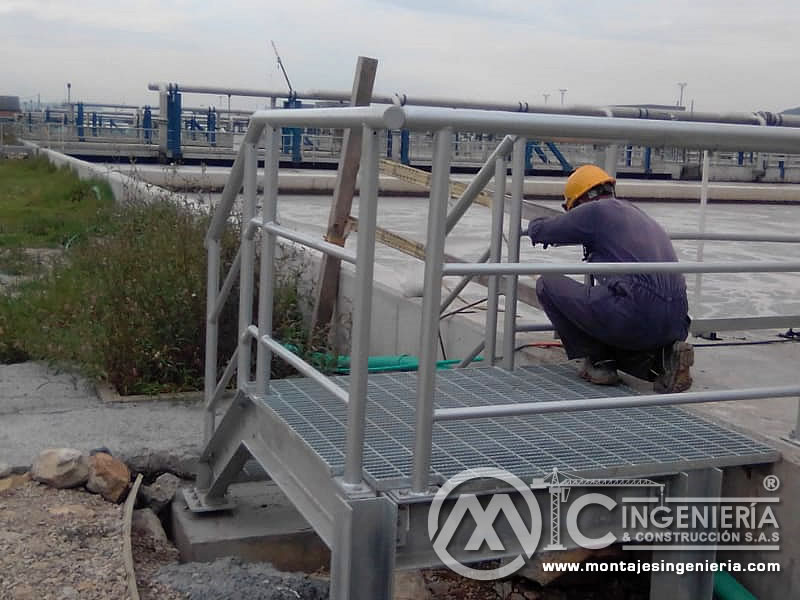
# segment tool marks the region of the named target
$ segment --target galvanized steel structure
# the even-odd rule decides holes
[[[428,537],[428,508],[438,485],[461,468],[487,465],[514,471],[521,477],[539,477],[555,466],[584,476],[627,475],[662,480],[674,494],[719,496],[721,467],[774,461],[778,455],[773,449],[668,405],[800,395],[800,383],[755,389],[638,396],[623,388],[610,391],[581,383],[563,368],[515,368],[514,353],[516,332],[548,327],[516,322],[517,279],[520,274],[562,273],[575,274],[648,272],[800,272],[798,262],[699,263],[522,264],[519,255],[524,148],[527,137],[596,143],[683,146],[736,151],[742,148],[800,154],[800,129],[738,125],[398,106],[258,111],[254,115],[207,235],[208,262],[205,449],[201,458],[196,493],[187,496],[196,511],[224,508],[226,489],[248,458],[255,457],[332,550],[332,598],[390,599],[393,568],[441,564]],[[378,192],[379,131],[399,128],[435,133],[419,348],[420,368],[416,374],[368,375]],[[283,347],[272,332],[274,258],[279,238],[287,238],[356,266],[350,376],[330,379]],[[357,252],[282,227],[277,220],[280,127],[363,128]],[[491,276],[485,340],[487,368],[467,368],[436,373],[438,320],[443,309],[441,279],[478,274]],[[504,196],[509,153],[511,160],[511,210],[506,262],[502,262],[503,209],[492,210],[492,238],[482,263],[444,263],[445,234],[493,175],[498,199]],[[509,135],[447,215],[453,130]],[[240,277],[239,346],[218,381],[217,318],[236,277]],[[243,221],[247,224],[233,269],[220,281],[220,238],[242,185],[244,189]],[[655,576],[651,598],[711,598],[710,577],[698,573],[675,582]],[[454,552],[459,561],[515,556],[521,548],[511,529],[497,523],[505,551]],[[298,369],[305,379],[269,381],[273,354]],[[262,211],[257,215],[257,150],[263,135],[265,148]],[[237,396],[217,424],[218,401],[236,372]],[[497,357],[498,290],[506,295],[502,361]],[[498,481],[486,481],[479,493],[497,492]],[[260,244],[260,274],[254,274],[256,244]],[[467,540],[471,531],[458,531],[455,546]],[[257,315],[251,301],[258,285]],[[255,373],[251,369],[253,343],[256,347]],[[774,242],[799,241],[775,237]]]

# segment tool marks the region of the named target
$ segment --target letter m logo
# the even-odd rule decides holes
[[[453,508],[435,539],[433,547],[437,553],[449,554],[446,549],[468,511],[476,523],[475,529],[464,548],[468,551],[478,551],[485,542],[492,551],[501,551],[506,550],[494,528],[494,524],[501,511],[504,515],[527,557],[531,557],[535,550],[539,540],[539,531],[533,518],[530,527],[526,526],[510,496],[506,494],[497,494],[493,495],[485,510],[475,494],[464,494],[459,496]]]

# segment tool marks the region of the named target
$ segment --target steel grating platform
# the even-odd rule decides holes
[[[473,467],[500,467],[524,479],[548,475],[554,467],[575,474],[659,474],[688,469],[774,462],[779,456],[774,449],[677,407],[644,407],[445,422],[434,424],[431,472],[434,482],[441,483],[462,470]],[[498,367],[445,370],[437,372],[435,401],[438,408],[635,395],[627,386],[606,387],[592,385],[577,378],[573,365],[520,367],[510,372]],[[416,400],[416,372],[370,374],[364,456],[365,480],[376,489],[384,491],[409,487],[414,439],[414,407]],[[345,464],[346,406],[310,379],[295,378],[271,381],[271,394],[262,400],[277,413],[329,467],[333,477],[342,473]],[[339,385],[348,388],[348,376],[332,378]]]

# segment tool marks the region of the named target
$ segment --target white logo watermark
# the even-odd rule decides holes
[[[439,489],[432,502],[428,516],[428,532],[435,552],[445,565],[463,576],[479,580],[491,580],[505,577],[520,569],[536,550],[541,535],[542,523],[540,508],[530,487],[517,477],[501,469],[487,468],[465,470],[450,479]],[[464,551],[477,551],[485,542],[492,551],[505,550],[494,528],[494,522],[502,511],[522,547],[525,557],[519,556],[498,568],[485,570],[468,567],[454,558],[447,549],[457,529],[468,511],[476,523],[474,532],[464,547]],[[460,494],[443,525],[439,529],[439,517],[443,503],[456,488],[470,480],[496,479],[517,491],[524,501],[529,512],[530,524],[528,529],[508,493],[494,494],[485,510],[475,494]]]
[[[626,550],[684,550],[725,549],[778,550],[779,526],[772,507],[779,499],[775,497],[690,497],[664,497],[665,484],[642,478],[589,479],[559,473],[556,468],[548,477],[534,479],[529,486],[510,472],[494,468],[464,470],[444,483],[433,499],[428,516],[428,528],[434,551],[444,564],[459,574],[473,579],[490,580],[508,576],[520,569],[538,548],[542,531],[542,514],[533,489],[547,490],[550,501],[550,541],[542,550],[546,551],[566,549],[561,542],[563,504],[564,508],[563,526],[573,545],[597,549],[621,542]],[[463,557],[480,550],[484,544],[494,553],[506,550],[495,529],[495,522],[502,512],[523,552],[498,568],[490,569],[475,569],[454,558],[449,547],[468,512],[475,524],[475,529],[458,554]],[[619,515],[619,523],[600,536],[590,537],[584,534],[579,523],[581,512],[590,507]],[[515,504],[510,493],[493,493],[485,508],[474,493],[453,494],[457,488],[471,480],[499,480],[523,501]],[[580,494],[569,503],[570,490],[574,488],[650,488],[644,496],[620,497],[594,492]],[[451,496],[456,499],[441,528],[439,522],[443,504]],[[764,479],[764,489],[776,491],[781,483],[773,474]],[[523,515],[517,509],[524,506]]]

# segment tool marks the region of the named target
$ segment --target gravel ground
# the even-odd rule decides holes
[[[11,600],[67,600],[71,599],[102,600],[129,597],[123,560],[122,507],[105,501],[99,496],[80,490],[57,490],[26,479],[16,487],[0,492],[0,598]]]
[[[267,563],[244,563],[236,558],[228,557],[204,564],[192,563],[168,565],[160,568],[155,578],[156,582],[184,592],[189,600],[216,600],[224,598],[234,600],[327,600],[329,585],[327,581],[302,574],[285,573],[277,571]]]
[[[122,508],[82,489],[59,490],[31,481],[28,476],[12,475],[15,486],[4,490],[10,479],[0,480],[0,600],[101,600],[129,598],[123,559]],[[280,572],[265,563],[245,563],[236,558],[224,558],[211,563],[178,563],[178,553],[172,544],[133,530],[132,546],[140,600],[322,600],[328,598],[329,581],[324,573],[315,576]],[[645,600],[649,586],[646,578],[621,578],[598,574],[576,578],[566,575],[546,588],[519,577],[500,582],[481,582],[465,579],[446,569],[422,571],[423,584],[434,600]]]

